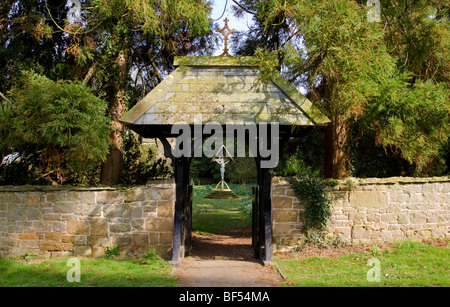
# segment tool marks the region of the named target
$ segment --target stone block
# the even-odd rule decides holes
[[[71,235],[62,235],[61,240],[64,243],[72,243],[72,245],[75,241],[75,236]]]
[[[136,205],[134,206],[130,206],[130,215],[132,219],[138,219],[143,218],[143,207],[140,205]]]
[[[293,199],[291,197],[281,196],[273,196],[273,208],[292,208],[293,203]]]
[[[172,200],[174,197],[174,190],[172,189],[161,189],[158,191],[161,200]]]
[[[123,203],[124,199],[123,195],[118,191],[98,191],[96,196],[96,200],[97,204],[118,204]]]
[[[62,242],[50,241],[41,241],[39,245],[40,245],[40,249],[43,251],[63,251],[64,249],[63,244]]]
[[[129,222],[131,223],[132,231],[145,231],[145,219],[141,218],[134,218]]]
[[[157,212],[157,216],[160,217],[165,217],[172,218],[174,215],[174,209],[172,205],[174,203],[170,202],[169,201],[169,205],[165,204],[163,205],[159,205],[160,202],[158,202]]]
[[[290,224],[282,223],[273,223],[273,230],[272,228],[273,235],[285,234],[289,234],[291,229],[291,228]]]
[[[419,224],[426,223],[426,216],[425,212],[420,212],[415,211],[417,212],[412,212],[410,216],[410,223],[413,224]]]
[[[88,256],[92,254],[92,248],[89,246],[74,246],[73,249],[73,254],[76,256]]]
[[[54,192],[47,192],[45,197],[46,201],[47,202],[51,203],[55,203],[65,201],[67,200],[67,191],[58,191]]]
[[[287,222],[297,222],[298,220],[299,213],[298,210],[286,210],[282,209],[284,210],[273,210],[273,221],[276,222],[280,223]]]
[[[386,193],[379,191],[352,191],[350,194],[350,202],[353,207],[361,207],[372,208],[383,207],[387,206],[387,197]]]
[[[368,230],[363,226],[354,226],[353,225],[351,235],[353,240],[354,239],[359,240],[364,239],[368,237]]]
[[[130,212],[129,207],[128,205],[120,204],[112,204],[110,205],[105,205],[103,206],[104,216],[110,218],[129,218],[130,216]]]
[[[401,210],[402,206],[400,204],[396,203],[391,203],[387,208],[387,213],[401,213]]]
[[[159,240],[158,244],[165,245],[167,245],[172,244],[173,236],[174,235],[170,232],[163,232],[159,234]]]
[[[14,204],[12,205],[8,205],[7,212],[7,221],[18,221],[22,220],[22,222],[25,218],[25,213],[26,205],[20,204]]]
[[[92,218],[90,221],[90,234],[94,236],[104,236],[108,235],[108,222],[106,218]]]
[[[397,223],[400,224],[408,224],[410,223],[410,219],[409,214],[405,213],[400,213],[398,214],[397,215]]]
[[[92,205],[92,206],[96,204],[96,196],[94,191],[83,191],[85,192],[80,192],[80,203],[83,204],[88,205]]]
[[[159,233],[157,232],[150,232],[149,234],[148,232],[149,240],[149,244],[152,245],[157,245],[159,241]]]
[[[110,228],[110,232],[117,233],[121,233],[128,232],[132,229],[131,228],[130,224],[124,223],[110,223],[109,230]]]
[[[33,221],[37,221],[42,220],[43,216],[43,212],[42,208],[38,207],[29,207],[27,211],[27,217],[26,215],[27,220]]]
[[[74,204],[70,202],[63,202],[61,203],[55,203],[53,208],[53,212],[55,213],[70,214],[74,212]]]
[[[387,214],[382,214],[381,217],[381,221],[385,222],[389,222],[389,223],[393,222],[397,220],[397,215],[392,213],[385,213]]]
[[[25,234],[19,234],[18,237],[19,240],[37,240],[38,238],[36,233],[27,233]]]
[[[70,221],[67,221],[67,233],[73,235],[89,235],[89,224],[87,221],[81,220],[74,220]]]
[[[50,231],[60,232],[64,232],[66,231],[66,227],[67,223],[66,221],[52,221],[51,224],[51,230],[47,230]]]
[[[273,190],[273,196],[286,196],[286,188],[284,187],[274,187]]]
[[[135,233],[131,235],[132,239],[134,245],[140,247],[144,247],[149,245],[149,237],[147,233]]]
[[[132,239],[129,233],[117,233],[111,236],[111,242],[120,246],[127,246],[131,244],[132,243]]]
[[[23,200],[24,204],[36,205],[40,203],[40,195],[37,193],[25,193],[24,198]]]
[[[158,231],[156,232],[172,231],[173,229],[173,220],[168,218],[153,218],[155,219],[150,219],[146,220],[146,222],[145,226],[147,231]]]
[[[405,203],[409,202],[410,196],[410,194],[400,190],[398,191],[393,191],[389,193],[389,196],[390,202],[401,203]]]
[[[68,191],[67,194],[67,201],[73,202],[75,203],[79,203],[81,199],[81,193],[78,191]]]
[[[356,211],[358,212],[350,212],[348,216],[348,218],[349,220],[354,222],[354,224],[360,224],[366,222],[366,213]]]
[[[343,240],[348,241],[351,239],[351,227],[337,227],[335,228],[334,229],[334,234],[339,237],[339,238]]]
[[[128,189],[125,194],[125,200],[126,202],[145,201],[146,199],[146,194],[144,189],[140,188],[137,188],[133,189]]]
[[[62,242],[62,235],[61,233],[51,232],[45,232],[44,234],[46,242],[47,241],[51,241]]]
[[[101,216],[103,208],[102,205],[92,204],[81,204],[76,206],[78,207],[77,213],[82,216],[91,216],[89,217]]]

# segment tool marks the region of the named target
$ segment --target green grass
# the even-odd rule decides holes
[[[374,248],[371,252],[353,253],[333,259],[322,257],[313,257],[302,259],[277,259],[276,262],[287,278],[291,282],[290,286],[328,286],[363,287],[367,286],[398,287],[408,286],[413,287],[438,286],[445,287],[450,286],[450,250],[449,246],[439,247],[419,242],[405,241],[397,244],[394,248],[383,250]],[[375,268],[367,265],[370,258],[377,258],[380,262],[380,282],[371,282],[367,280],[368,271]]]
[[[173,287],[178,285],[177,279],[170,275],[172,269],[165,260],[157,259],[150,261],[139,261],[136,259],[122,259],[88,258],[80,259],[80,282],[69,282],[67,279],[67,274],[74,266],[67,266],[68,257],[67,259],[50,260],[50,259],[43,260],[41,259],[26,261],[15,259],[0,259],[0,287]]]
[[[194,186],[193,209],[193,219],[192,223],[194,231],[204,234],[225,234],[237,231],[249,231],[251,228],[251,185],[230,184],[230,189],[241,198],[237,199],[208,199],[203,197],[210,194],[215,185]]]

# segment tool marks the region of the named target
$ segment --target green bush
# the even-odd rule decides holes
[[[141,256],[141,263],[145,264],[149,264],[161,259],[160,255],[159,255],[157,250],[153,248],[149,248],[151,249],[147,249]]]
[[[30,71],[25,71],[16,85],[8,92],[9,100],[3,101],[0,110],[0,149],[1,157],[9,154],[18,153],[22,159],[31,163],[25,171],[31,180],[42,179],[53,184],[66,182],[70,177],[75,182],[99,168],[98,164],[105,159],[109,149],[108,144],[108,136],[111,130],[108,124],[109,118],[105,115],[107,103],[93,94],[89,88],[77,82],[61,81],[55,82],[43,76]],[[3,184],[13,184],[16,182],[3,182]]]
[[[120,255],[119,245],[113,245],[108,247],[107,247],[105,251],[104,257],[107,258],[114,258]]]

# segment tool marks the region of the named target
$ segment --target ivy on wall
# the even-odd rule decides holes
[[[325,238],[327,225],[331,214],[331,201],[326,191],[326,185],[333,185],[333,183],[324,182],[324,181],[319,171],[314,171],[303,163],[300,159],[294,158],[290,158],[283,168],[282,175],[290,177],[289,181],[297,197],[305,205],[305,210],[302,214],[301,218],[303,222],[304,231],[308,240],[315,242],[323,242]]]

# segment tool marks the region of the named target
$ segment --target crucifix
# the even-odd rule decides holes
[[[224,191],[231,191],[231,190],[228,185],[225,181],[224,179],[225,169],[225,165],[231,161],[229,160],[233,160],[232,157],[226,148],[225,145],[222,145],[213,158],[212,161],[216,162],[220,165],[221,181],[216,185],[215,189],[212,190],[217,191],[217,190]],[[224,159],[228,153],[230,159],[226,161]],[[226,151],[224,155],[220,155],[219,154],[222,150]],[[218,189],[219,185],[221,185],[221,189]],[[219,155],[220,156],[217,159],[217,155]],[[224,186],[226,186],[226,190],[225,188]]]
[[[229,19],[225,18],[225,26],[220,30],[216,30],[216,32],[220,32],[224,37],[224,50],[222,54],[219,56],[231,56],[228,52],[227,42],[228,40],[228,36],[233,33],[236,33],[237,31],[233,29],[230,29],[227,24],[228,20]]]

